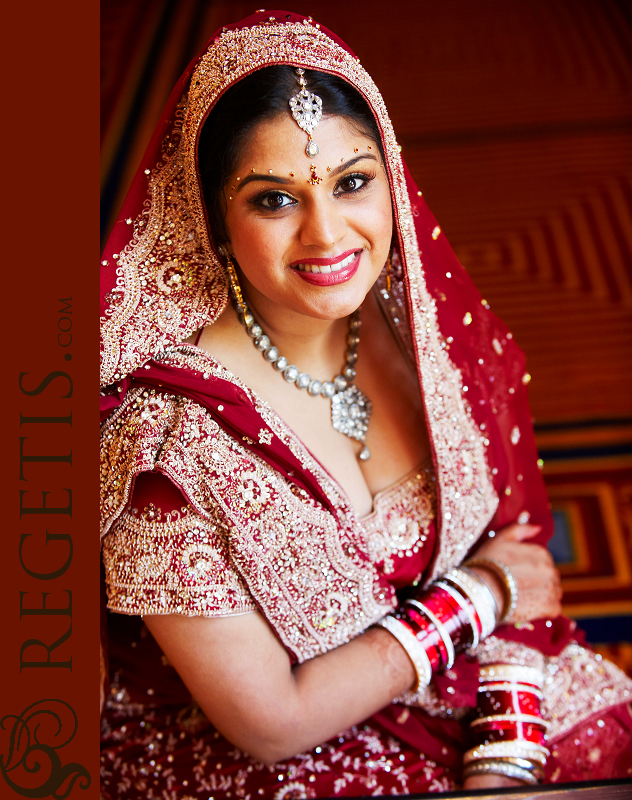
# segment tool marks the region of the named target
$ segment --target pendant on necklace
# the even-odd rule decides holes
[[[334,429],[353,439],[359,441],[364,445],[358,456],[359,459],[364,461],[370,459],[370,449],[364,444],[372,410],[372,404],[368,397],[355,385],[351,385],[343,391],[338,392],[331,397],[331,416]]]
[[[360,340],[358,334],[360,326],[359,311],[354,312],[350,317],[344,368],[341,373],[329,381],[322,382],[311,378],[309,374],[302,372],[285,357],[281,355],[257,322],[245,303],[241,294],[237,295],[233,286],[234,297],[239,318],[253,341],[254,345],[275,370],[279,372],[288,383],[294,383],[297,388],[306,389],[309,395],[316,396],[321,395],[331,400],[331,423],[335,430],[359,442],[363,445],[358,457],[361,461],[369,460],[371,453],[365,442],[372,409],[372,402],[353,382],[356,373],[357,349]]]

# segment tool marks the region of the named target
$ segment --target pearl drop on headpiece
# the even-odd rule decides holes
[[[305,151],[308,157],[316,156],[319,152],[319,148],[313,140],[311,135],[314,129],[318,124],[322,116],[322,99],[313,93],[308,92],[306,86],[303,69],[297,68],[297,80],[301,88],[295,95],[290,98],[289,103],[292,113],[293,118],[302,130],[308,134],[308,141]]]

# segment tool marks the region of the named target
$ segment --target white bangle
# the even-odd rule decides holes
[[[537,668],[516,664],[490,664],[480,667],[479,680],[482,683],[488,681],[504,681],[531,684],[535,686],[539,689],[542,689],[544,682],[544,677],[541,671]]]
[[[469,724],[472,728],[480,724],[499,721],[511,721],[526,724],[536,724],[548,729],[549,723],[539,716],[529,714],[515,713],[507,713],[505,714],[497,714],[476,718]]]
[[[481,588],[488,597],[488,601],[492,606],[494,610],[494,615],[495,625],[498,624],[500,617],[500,610],[494,594],[488,582],[484,578],[468,567],[464,565],[461,565],[460,569],[467,574],[479,584]]]
[[[388,615],[376,623],[379,626],[383,627],[397,639],[404,649],[412,662],[417,675],[418,684],[414,691],[429,684],[432,676],[432,668],[427,654],[421,643],[417,640],[413,633],[400,621],[392,615]]]

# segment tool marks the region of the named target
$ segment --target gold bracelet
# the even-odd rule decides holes
[[[506,622],[513,614],[516,608],[518,600],[518,588],[517,583],[513,574],[507,565],[495,559],[481,557],[468,560],[463,566],[469,567],[476,566],[489,569],[492,572],[500,579],[505,588],[505,601],[503,610],[499,620],[499,624]]]
[[[549,750],[545,747],[541,745],[524,741],[516,740],[509,741],[498,741],[487,744],[479,745],[467,751],[463,757],[463,763],[465,764],[485,758],[495,758],[500,756],[517,757],[537,762],[544,766],[547,758],[550,754]]]
[[[500,721],[510,721],[523,723],[540,725],[546,729],[548,729],[549,723],[541,717],[534,715],[518,713],[508,713],[506,714],[498,714],[481,717],[475,719],[470,723],[470,727],[474,727],[481,724],[486,723]]]

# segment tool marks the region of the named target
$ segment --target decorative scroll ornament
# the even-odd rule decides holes
[[[311,135],[314,129],[318,124],[322,116],[322,99],[318,96],[307,91],[303,68],[296,68],[297,78],[301,88],[296,94],[290,98],[289,103],[292,113],[293,118],[302,130],[308,134],[308,142],[305,150],[307,157],[315,157],[319,152],[319,148],[313,140]]]

